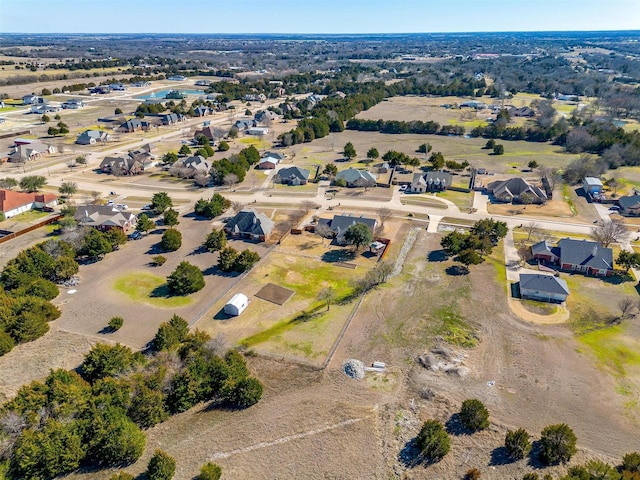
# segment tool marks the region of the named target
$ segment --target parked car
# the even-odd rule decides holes
[[[151,210],[151,205],[149,204],[145,205],[141,208],[141,210],[146,211]]]
[[[608,209],[611,210],[616,211],[620,210],[620,207],[615,205],[613,206],[612,206]]]
[[[136,231],[129,235],[129,238],[133,240],[137,240],[141,238],[142,238],[142,236],[141,232],[137,231]]]
[[[401,185],[399,190],[402,191],[406,191],[408,189],[408,185],[404,184],[405,185]]]
[[[163,219],[160,218],[155,221],[155,223],[157,226],[161,226],[165,224],[164,223]]]
[[[128,209],[128,205],[124,204],[117,204],[116,207],[116,209],[121,210],[126,210]]]
[[[112,206],[114,205],[114,201],[113,200],[109,200],[107,203],[107,206]]]

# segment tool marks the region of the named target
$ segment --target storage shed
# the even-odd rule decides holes
[[[247,296],[241,293],[238,293],[234,295],[224,307],[225,314],[229,315],[236,316],[240,315],[247,307],[249,302]]]

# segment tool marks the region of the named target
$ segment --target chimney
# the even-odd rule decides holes
[[[594,256],[594,258],[597,254],[598,248],[598,244],[594,244],[593,250],[592,252],[592,256]]]

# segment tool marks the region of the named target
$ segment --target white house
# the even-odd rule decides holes
[[[248,135],[263,136],[269,134],[271,130],[269,128],[265,127],[251,127],[253,128],[249,128],[246,132]]]
[[[247,307],[249,302],[247,296],[241,293],[238,293],[234,295],[224,307],[224,312],[228,315],[237,316],[241,314]]]

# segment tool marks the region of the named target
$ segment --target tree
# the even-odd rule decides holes
[[[623,458],[622,466],[623,472],[625,471],[631,473],[640,473],[640,452],[630,452],[632,453],[625,454]]]
[[[123,326],[124,320],[121,316],[115,316],[110,319],[108,323],[108,327],[113,331],[117,331],[118,330]]]
[[[503,155],[504,153],[504,146],[501,144],[496,144],[493,148],[493,154],[496,155]]]
[[[240,379],[224,398],[229,403],[239,408],[247,408],[257,403],[261,399],[263,392],[263,386],[257,378],[249,377]]]
[[[70,132],[69,131],[68,125],[63,122],[59,121],[57,125],[57,130],[58,134],[64,135]]]
[[[612,243],[623,241],[628,237],[628,233],[623,222],[619,220],[602,220],[599,225],[593,228],[591,234],[594,240],[602,246],[606,248]]]
[[[118,410],[112,407],[107,407],[93,416],[91,426],[94,433],[90,447],[89,456],[93,462],[109,466],[133,464],[143,453],[146,442],[146,438],[140,427]]]
[[[379,216],[381,226],[384,226],[386,222],[392,218],[392,211],[387,207],[381,207],[381,208],[377,210],[378,218]]]
[[[229,189],[233,189],[235,185],[239,182],[239,178],[236,174],[232,173],[229,173],[223,176],[223,184],[227,186]]]
[[[29,193],[37,192],[38,191],[47,184],[47,179],[43,176],[25,176],[20,180],[19,185],[21,189]]]
[[[167,287],[172,294],[179,295],[187,295],[198,291],[205,287],[205,283],[203,273],[198,267],[183,260],[178,266],[167,278]]]
[[[159,192],[152,195],[152,200],[150,206],[152,211],[157,215],[161,214],[168,208],[172,207],[173,203],[167,192]]]
[[[330,227],[329,227],[325,224],[317,224],[314,229],[314,233],[319,236],[322,240],[323,246],[324,244],[324,239],[329,239],[333,238],[334,234]]]
[[[565,424],[550,425],[544,428],[541,433],[540,444],[540,457],[543,462],[549,465],[568,462],[577,451],[576,446],[577,438],[571,428]]]
[[[540,233],[540,229],[538,224],[537,223],[532,221],[533,222],[527,222],[529,223],[523,225],[523,227],[527,234],[527,241],[529,241],[530,240],[532,236],[536,236]]]
[[[201,467],[199,475],[197,476],[195,480],[220,480],[222,473],[222,469],[216,464],[208,462]]]
[[[240,273],[250,270],[260,259],[259,253],[246,249],[238,254],[233,264],[233,270]]]
[[[133,366],[137,361],[137,357],[129,347],[117,343],[114,346],[101,343],[96,343],[85,357],[81,366],[82,376],[88,381],[92,383],[108,376],[115,376],[125,371]]]
[[[496,143],[494,139],[489,139],[483,148],[486,149],[491,149],[491,150],[495,147]]]
[[[537,168],[539,166],[537,161],[536,160],[532,160],[528,162],[528,168],[532,170]]]
[[[178,161],[178,156],[179,155],[174,152],[171,151],[162,156],[162,162],[165,163],[172,165],[176,162]]]
[[[462,404],[460,415],[461,421],[466,428],[472,431],[477,431],[486,429],[489,425],[489,412],[481,401],[477,399],[467,399]]]
[[[153,257],[152,258],[152,264],[155,266],[162,266],[167,260],[167,258],[161,255],[157,255]]]
[[[221,141],[218,146],[218,151],[222,152],[227,151],[230,149],[229,143],[225,141]]]
[[[134,476],[126,472],[122,471],[115,473],[110,477],[109,476],[109,480],[135,480]]]
[[[44,114],[41,118],[42,123],[47,123],[52,120],[51,119],[48,115]]]
[[[355,158],[357,154],[355,149],[352,143],[351,142],[347,142],[344,147],[343,152],[344,157],[350,160],[354,159]]]
[[[87,160],[86,157],[82,156],[78,156],[77,158],[76,156],[75,162],[80,165],[85,165],[87,164]]]
[[[318,300],[326,303],[327,311],[330,309],[330,305],[336,298],[336,294],[335,290],[331,287],[326,287],[321,290],[318,295]]]
[[[445,165],[445,159],[442,153],[440,152],[436,152],[431,155],[429,161],[432,165],[433,170],[438,170],[442,169]]]
[[[121,115],[123,112],[121,108],[117,107],[114,111],[114,115]]]
[[[336,176],[338,172],[337,166],[334,164],[326,164],[322,172],[324,174],[332,178]]]
[[[234,249],[230,247],[225,247],[220,251],[218,261],[218,267],[221,271],[225,272],[229,272],[233,271],[235,262],[239,253]]]
[[[380,156],[378,151],[375,147],[371,147],[368,151],[367,154],[367,158],[373,161],[374,160],[376,160]]]
[[[136,226],[136,231],[146,234],[147,233],[155,227],[155,225],[153,221],[149,219],[147,215],[146,214],[142,214],[138,219]]]
[[[350,244],[354,246],[357,252],[363,245],[367,245],[371,243],[373,239],[372,233],[368,226],[362,223],[357,223],[350,226],[346,231],[344,235],[345,241]]]
[[[0,189],[12,190],[14,188],[18,186],[19,182],[15,179],[11,177],[6,177],[1,179],[0,180]]]
[[[203,244],[206,249],[211,252],[219,251],[225,248],[227,244],[227,238],[225,232],[221,229],[219,230],[213,229],[211,233],[208,234]]]
[[[640,254],[633,252],[625,250],[621,250],[616,259],[616,263],[624,269],[627,274],[631,268],[638,268],[640,265]]]
[[[177,226],[180,222],[179,221],[179,215],[177,211],[172,208],[168,208],[164,213],[163,217],[163,221],[164,225],[171,227]]]
[[[638,313],[638,302],[630,297],[622,297],[617,304],[621,312],[620,316],[620,320],[624,320],[635,317]]]
[[[156,449],[148,464],[146,475],[147,475],[148,480],[171,480],[175,473],[176,464],[175,459],[162,450]]]
[[[205,217],[210,219],[220,215],[231,206],[231,202],[220,194],[217,193],[212,196],[210,200],[199,199],[195,204],[194,209],[196,215]]]
[[[80,252],[90,258],[95,259],[99,258],[113,251],[113,247],[107,236],[102,232],[91,227],[84,236]]]
[[[481,264],[483,260],[480,254],[476,250],[470,249],[466,249],[461,252],[457,255],[457,260],[464,265],[467,269],[471,265],[476,265]]]
[[[514,431],[510,430],[506,433],[504,445],[508,455],[513,459],[518,460],[523,459],[528,454],[531,449],[530,436],[526,430],[521,428]]]
[[[427,143],[424,143],[420,145],[419,146],[416,152],[425,154],[431,152],[432,148],[432,146],[431,145]]]
[[[180,148],[178,152],[179,156],[180,155],[186,156],[191,154],[191,149],[185,144],[183,144]]]
[[[188,336],[189,328],[188,322],[179,316],[174,314],[168,322],[164,322],[160,324],[158,331],[152,341],[153,348],[157,351],[176,349]]]
[[[424,422],[416,440],[422,455],[431,461],[435,462],[439,461],[450,452],[450,438],[441,422],[434,420],[429,420]]]
[[[117,228],[112,228],[107,231],[104,234],[106,238],[110,243],[112,247],[112,250],[118,250],[119,246],[123,245],[128,241],[127,237],[121,229]]]
[[[177,230],[173,228],[170,228],[163,233],[160,243],[161,250],[168,252],[177,250],[181,247],[182,241],[182,234]]]

